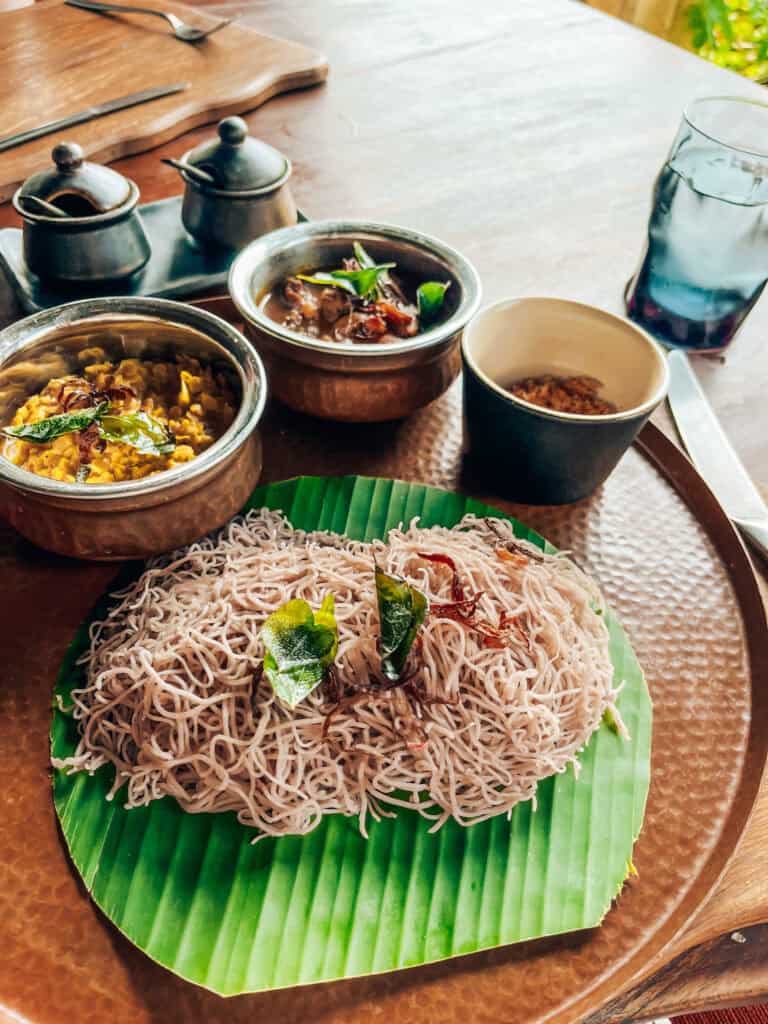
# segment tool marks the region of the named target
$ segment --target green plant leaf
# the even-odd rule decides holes
[[[691,42],[694,49],[699,49],[708,43],[708,34],[706,20],[700,4],[692,4],[688,9],[687,15],[689,28],[691,33]]]
[[[166,455],[172,453],[176,446],[176,439],[166,426],[145,412],[138,412],[124,415],[103,415],[98,422],[99,436],[107,441],[127,444],[145,454],[158,455]]]
[[[396,263],[391,262],[363,268],[359,270],[337,270],[331,271],[331,275],[334,279],[348,281],[353,287],[357,295],[362,298],[366,298],[375,294],[379,280],[388,270],[395,267]]]
[[[311,284],[340,287],[357,297],[366,298],[374,296],[377,291],[377,285],[389,269],[395,267],[396,263],[387,263],[379,265],[371,265],[359,270],[347,270],[339,269],[328,272],[320,271],[310,275],[296,274],[299,279]]]
[[[692,35],[692,41],[695,48],[699,48],[706,45],[716,48],[729,47],[733,40],[733,33],[729,16],[729,9],[724,0],[700,0],[700,2],[694,3],[688,8],[688,20]]]
[[[349,281],[335,277],[329,272],[319,271],[312,275],[296,274],[297,279],[313,284],[325,286],[334,286],[346,291],[351,294],[357,296],[357,292],[354,285]]]
[[[29,442],[38,443],[47,443],[64,434],[87,429],[94,422],[109,408],[109,402],[104,402],[95,406],[73,412],[55,415],[39,421],[14,427],[3,427],[1,432],[8,437],[22,439]]]
[[[361,268],[371,268],[375,266],[375,262],[360,242],[356,241],[353,244],[353,252]]]
[[[299,599],[288,601],[266,619],[260,633],[265,646],[264,671],[278,697],[293,708],[320,684],[327,668],[334,662],[338,648],[338,635],[334,609],[334,596],[328,593],[315,614],[307,602]]]
[[[386,282],[389,269],[395,268],[396,264],[392,262],[377,265],[360,243],[356,241],[353,244],[353,252],[361,269],[355,270],[340,269],[329,271],[318,271],[311,275],[299,274],[295,275],[301,280],[313,284],[340,287],[359,298],[372,298],[377,295],[380,284]]]
[[[380,623],[380,636],[379,647],[384,675],[391,681],[396,681],[401,677],[412,646],[419,629],[423,623],[428,609],[428,601],[423,593],[399,577],[387,574],[376,566],[375,571],[375,581]]]
[[[188,980],[226,996],[399,969],[516,942],[598,926],[627,876],[633,845],[641,827],[650,777],[651,703],[641,669],[613,612],[605,611],[616,682],[623,682],[617,706],[632,738],[622,741],[604,724],[581,753],[579,778],[571,770],[543,781],[537,789],[537,810],[528,803],[518,805],[508,819],[503,815],[465,829],[450,820],[437,834],[416,814],[403,809],[396,818],[370,822],[368,841],[358,834],[356,821],[328,816],[309,836],[263,839],[252,846],[253,831],[240,826],[234,814],[185,814],[171,797],[127,812],[119,799],[105,800],[114,776],[108,768],[89,775],[53,772],[54,800],[66,845],[89,893],[111,921],[146,954]],[[282,509],[296,528],[331,530],[368,542],[418,515],[423,525],[454,525],[465,514],[505,516],[474,499],[414,483],[361,477],[325,478],[305,477],[259,487],[246,507]],[[56,693],[68,708],[72,689],[83,684],[83,666],[76,661],[89,645],[87,621],[76,635],[60,671]],[[71,756],[78,740],[74,719],[56,708],[51,737],[54,757]],[[516,522],[515,534],[545,548],[543,538]],[[93,615],[102,618],[110,604],[105,597]],[[128,582],[127,570],[115,587]]]
[[[417,299],[419,315],[422,326],[426,327],[434,323],[443,307],[445,294],[451,282],[425,282],[420,285],[417,291]]]

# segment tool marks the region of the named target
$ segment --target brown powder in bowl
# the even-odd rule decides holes
[[[618,410],[614,403],[599,397],[598,392],[603,385],[598,379],[588,376],[563,377],[551,375],[543,375],[513,381],[506,389],[514,396],[531,403],[554,411],[596,416],[615,414]]]

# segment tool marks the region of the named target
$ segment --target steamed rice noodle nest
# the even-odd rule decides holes
[[[578,765],[577,756],[607,714],[622,732],[601,597],[594,582],[570,561],[515,538],[511,522],[467,516],[455,527],[393,529],[385,542],[362,543],[334,534],[296,531],[280,513],[263,509],[234,520],[219,534],[150,564],[136,582],[118,595],[107,617],[91,626],[91,648],[84,657],[87,684],[71,694],[81,739],[73,757],[53,761],[56,767],[93,772],[108,764],[116,771],[110,798],[119,791],[130,808],[170,795],[188,812],[236,811],[239,821],[265,835],[306,834],[327,814],[355,815],[364,834],[367,820],[411,807],[438,828],[450,817],[465,826],[511,810],[519,802],[534,798],[539,780]],[[317,609],[328,592],[334,594],[339,643],[333,675],[292,709],[278,698],[260,668],[265,653],[259,633],[266,617],[292,598],[302,598]],[[409,657],[407,677],[395,685],[382,674],[373,563],[404,578],[428,596],[430,609]],[[466,601],[457,607],[457,580]]]

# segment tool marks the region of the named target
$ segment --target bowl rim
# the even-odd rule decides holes
[[[669,385],[669,367],[664,349],[648,332],[627,318],[591,304],[565,298],[546,296],[513,296],[500,299],[484,307],[469,323],[461,342],[461,348],[465,366],[480,381],[510,404],[538,417],[565,423],[597,425],[604,425],[636,419],[651,413],[666,396]],[[569,307],[578,312],[596,313],[613,322],[623,330],[628,328],[645,342],[657,360],[661,371],[661,379],[651,396],[642,403],[616,413],[595,415],[557,411],[530,402],[511,394],[480,369],[468,347],[473,329],[486,314],[521,304],[553,304]]]
[[[108,210],[88,215],[56,217],[28,210],[22,203],[24,183],[17,188],[10,199],[16,212],[25,222],[47,226],[63,233],[75,233],[80,228],[103,228],[112,222],[125,218],[134,211],[140,198],[140,189],[131,179],[126,179],[129,186],[128,196],[122,203]]]
[[[476,313],[480,305],[482,290],[479,274],[471,262],[457,250],[431,235],[390,223],[360,219],[326,219],[301,222],[267,233],[246,246],[235,258],[228,276],[228,290],[235,306],[249,324],[287,345],[300,349],[355,358],[386,357],[431,348],[462,330]],[[364,233],[407,242],[433,254],[448,264],[461,285],[463,293],[461,302],[454,313],[445,321],[412,338],[383,345],[379,343],[333,342],[311,338],[286,328],[264,315],[251,295],[250,281],[256,266],[269,261],[271,256],[294,238],[322,236],[344,238]]]
[[[109,483],[92,484],[55,480],[16,466],[0,452],[0,483],[43,496],[97,502],[101,499],[131,498],[161,492],[206,473],[236,451],[261,421],[267,398],[267,377],[261,358],[238,330],[222,318],[201,308],[172,300],[143,296],[112,296],[93,299],[83,299],[39,311],[14,323],[0,331],[0,371],[11,356],[21,352],[59,327],[72,327],[94,321],[107,324],[126,320],[186,327],[205,335],[222,347],[222,338],[226,337],[250,365],[256,379],[250,412],[246,404],[248,392],[246,374],[238,358],[227,350],[230,363],[239,376],[242,392],[241,400],[236,416],[226,431],[209,446],[189,461],[139,479]],[[21,336],[24,342],[13,344]]]

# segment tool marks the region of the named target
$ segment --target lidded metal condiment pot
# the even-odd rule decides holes
[[[237,250],[258,237],[275,229],[296,223],[297,212],[288,184],[291,173],[291,162],[273,147],[249,135],[247,125],[242,118],[233,116],[222,120],[218,126],[218,138],[205,142],[184,154],[181,160],[173,162],[186,182],[182,211],[182,220],[187,231],[199,241]]]
[[[75,143],[61,143],[52,150],[54,166],[31,176],[13,195],[13,205],[23,219],[23,243],[25,259],[30,270],[40,277],[75,283],[104,282],[126,277],[140,269],[149,259],[151,248],[138,211],[139,190],[136,184],[110,168],[83,160],[83,150]]]

